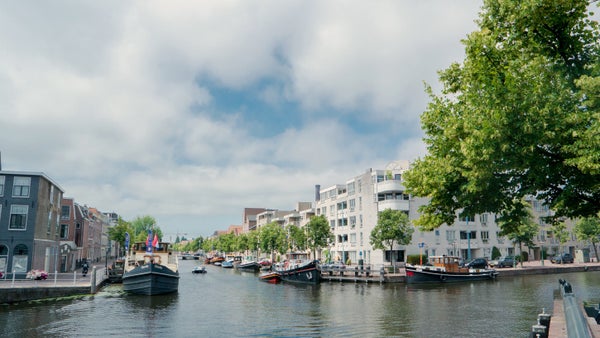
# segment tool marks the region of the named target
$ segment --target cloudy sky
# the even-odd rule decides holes
[[[383,169],[388,162],[400,159],[412,160],[424,154],[419,118],[427,103],[424,82],[437,87],[437,71],[463,59],[462,39],[474,29],[481,1],[114,1],[3,2],[0,6],[0,147],[3,170],[43,172],[59,183],[69,198],[107,212],[115,211],[128,221],[143,215],[154,216],[165,234],[209,235],[232,224],[241,224],[243,207],[294,209],[296,201],[313,201],[315,184],[327,186],[343,182],[369,168]]]

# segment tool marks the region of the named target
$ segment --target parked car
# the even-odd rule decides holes
[[[465,267],[477,269],[484,269],[488,267],[488,261],[484,258],[476,258],[465,264]]]
[[[551,262],[554,263],[560,264],[567,263],[572,263],[575,261],[574,260],[573,256],[569,253],[561,253],[561,254],[553,256],[551,259]]]
[[[498,259],[499,260],[492,261],[494,262],[490,264],[493,266],[499,268],[509,267],[513,267],[518,263],[518,259],[517,261],[514,256],[503,256]]]

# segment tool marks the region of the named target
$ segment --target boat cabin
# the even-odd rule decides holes
[[[442,255],[444,256],[433,256],[429,257],[429,264],[434,266],[436,268],[443,268],[447,272],[461,272],[468,271],[468,269],[460,266],[460,257]]]
[[[170,243],[166,242],[160,242],[157,248],[153,247],[151,252],[146,252],[147,246],[147,242],[139,242],[133,244],[131,248],[131,255],[128,261],[128,266],[141,265],[152,263],[161,264],[172,263],[173,258],[172,251],[170,247]],[[167,259],[170,262],[166,262]]]

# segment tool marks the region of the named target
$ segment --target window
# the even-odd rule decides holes
[[[60,238],[63,239],[67,239],[68,235],[68,224],[61,224],[60,227],[61,227],[60,232]]]
[[[49,197],[48,197],[51,207],[54,203],[54,186],[52,185],[50,185]]]
[[[330,215],[333,216],[335,212],[335,205],[331,205],[330,208]]]
[[[461,216],[459,219],[460,221],[465,222],[474,222],[474,216],[470,215],[466,216]]]
[[[13,266],[13,270],[18,273],[23,273],[27,271],[28,263],[28,248],[24,244],[20,244],[15,247],[12,266]]]
[[[356,225],[356,216],[350,216],[350,225],[353,229]]]
[[[446,233],[446,239],[449,241],[447,242],[451,242],[455,241],[455,231],[453,230],[447,230]]]
[[[3,196],[4,192],[5,178],[5,176],[0,176],[0,196]]]
[[[52,216],[52,211],[49,211],[48,214],[47,230],[47,234],[50,234],[51,232]]]
[[[349,195],[353,195],[355,192],[355,182],[351,182],[350,184],[349,182],[347,189],[348,187],[348,193]]]
[[[337,204],[337,209],[339,210],[343,210],[347,209],[347,202],[345,201],[343,201]]]
[[[484,243],[487,243],[489,240],[489,231],[481,231],[481,238]]]
[[[29,177],[19,177],[17,175],[14,179],[12,196],[15,197],[29,197],[30,192],[31,178]]]
[[[488,214],[486,213],[482,214],[479,215],[480,222],[482,226],[486,226],[487,224],[488,218]]]
[[[330,223],[330,228],[333,229],[335,228],[335,220],[331,220],[329,221]]]
[[[66,205],[68,206],[62,206],[61,209],[61,219],[69,219],[70,217],[70,206]]]
[[[11,210],[10,219],[9,230],[26,230],[28,209],[28,206],[24,205],[11,205]]]
[[[356,203],[355,199],[351,199],[349,202],[350,211],[354,211],[355,209]]]
[[[477,237],[477,232],[475,231],[460,231],[460,238],[461,240],[472,239],[476,239]],[[469,237],[470,234],[470,239]]]

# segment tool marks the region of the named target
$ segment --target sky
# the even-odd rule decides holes
[[[332,186],[371,169],[382,169],[393,160],[414,160],[426,154],[419,119],[428,102],[424,83],[439,89],[438,72],[465,58],[461,40],[477,28],[475,21],[482,2],[470,0],[452,1],[186,1],[57,1],[45,2],[8,1],[0,3],[0,146],[2,170],[43,172],[62,187],[65,196],[105,212],[116,212],[129,222],[139,216],[151,215],[165,235],[205,236],[241,223],[244,207],[292,210],[298,201],[314,201],[314,185]]]

